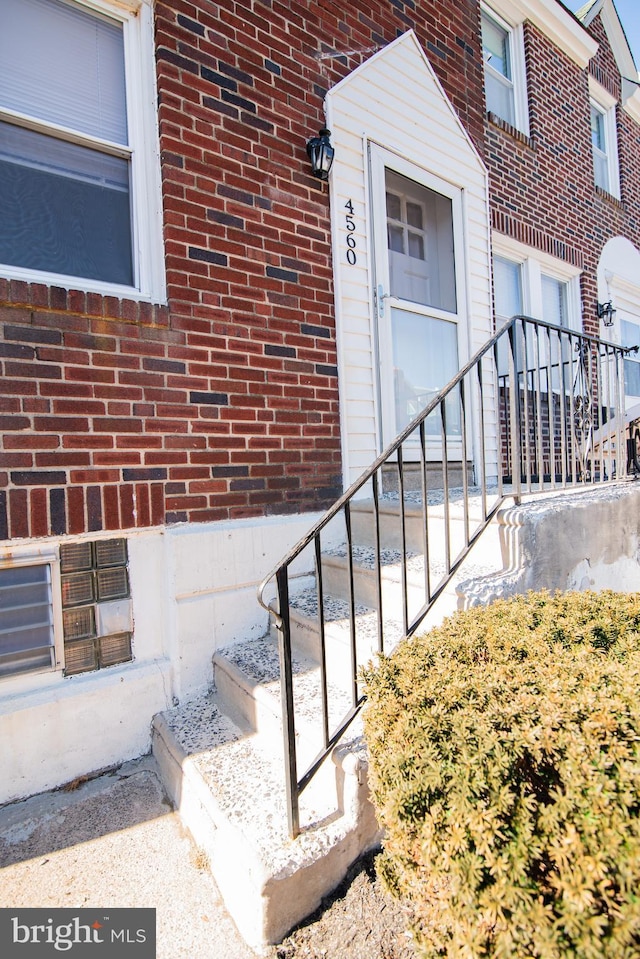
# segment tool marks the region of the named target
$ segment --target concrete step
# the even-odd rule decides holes
[[[328,662],[334,664],[337,670],[348,671],[351,667],[351,613],[350,602],[330,594],[323,596],[326,656]],[[290,597],[290,616],[292,640],[297,649],[302,649],[316,660],[320,661],[321,651],[317,589],[304,590]],[[378,649],[379,617],[376,609],[356,602],[354,627],[358,665],[364,665],[374,658]],[[384,633],[393,648],[402,636],[401,622],[388,620],[384,624]],[[388,653],[390,649],[388,644],[385,648]]]
[[[206,856],[229,911],[248,944],[258,952],[278,941],[318,906],[323,896],[334,889],[359,854],[379,843],[380,835],[368,794],[366,751],[356,729],[349,741],[335,751],[301,797],[301,835],[293,842],[289,839],[285,803],[283,759],[262,734],[252,732],[226,717],[214,694],[157,715],[153,723],[152,748],[168,792],[190,834]]]
[[[444,495],[443,490],[432,490],[428,492],[426,510],[421,491],[405,491],[404,500],[405,534],[407,548],[417,552],[424,552],[425,524],[428,531],[430,549],[438,553],[439,543],[444,543],[445,515],[449,517],[452,554],[456,555],[465,547],[467,534],[471,537],[483,522],[483,507],[489,508],[497,499],[497,491],[489,491],[485,502],[478,488],[470,488],[467,511],[468,530],[465,524],[464,489],[450,489],[445,512]],[[400,498],[398,493],[390,492],[380,497],[378,507],[380,542],[384,548],[400,549],[402,545]],[[351,520],[353,540],[357,544],[372,546],[375,541],[374,504],[372,498],[353,501],[351,508]]]
[[[492,523],[482,534],[451,580],[445,587],[436,607],[425,621],[425,627],[430,627],[458,608],[458,589],[461,582],[502,571],[503,564],[498,525]],[[403,622],[402,550],[382,548],[380,554],[381,564],[382,614],[385,622]],[[376,550],[369,546],[354,546],[352,550],[354,591],[356,603],[376,610],[378,603],[378,591],[376,571]],[[322,557],[323,589],[334,597],[348,602],[350,598],[347,553],[345,544],[327,550]],[[425,555],[407,548],[407,599],[409,620],[418,615],[427,600]],[[444,543],[440,541],[431,544],[428,567],[429,575],[429,589],[432,595],[445,579],[446,569]]]
[[[261,734],[264,748],[271,748],[280,756],[283,742],[279,654],[276,642],[270,634],[259,639],[233,645],[219,650],[214,657],[214,680],[218,701],[227,716],[232,717],[253,733]],[[322,729],[319,720],[321,713],[321,673],[318,661],[301,653],[296,647],[292,656],[297,755],[299,769],[305,769],[323,748]],[[331,728],[337,728],[352,707],[351,674],[330,661],[327,666],[329,721]]]

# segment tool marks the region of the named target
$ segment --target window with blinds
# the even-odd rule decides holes
[[[134,285],[130,201],[130,155],[127,132],[123,31],[122,25],[58,0],[0,0],[4,12],[2,52],[0,59],[0,106],[15,114],[15,123],[0,123],[0,190],[4,223],[0,231],[0,261],[22,267],[128,285]]]
[[[53,667],[55,662],[54,625],[51,566],[47,564],[16,566],[0,569],[0,677]]]
[[[109,292],[132,291],[158,295],[165,288],[162,263],[161,224],[155,211],[160,187],[156,117],[149,115],[155,80],[150,50],[153,44],[153,12],[150,0],[123,3],[107,0],[0,0],[0,272],[5,275]]]

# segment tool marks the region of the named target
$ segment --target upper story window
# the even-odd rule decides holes
[[[594,181],[596,186],[618,198],[620,197],[617,142],[616,121],[616,100],[590,77],[589,84],[591,96],[590,107],[591,140],[592,146]]]
[[[568,286],[567,282],[552,276],[541,274],[542,317],[545,321],[561,327],[568,327]]]
[[[486,106],[488,111],[495,114],[510,125],[528,134],[528,121],[524,59],[524,49],[522,25],[512,26],[488,8],[483,8],[481,16]]]
[[[3,26],[0,37],[0,266],[3,275],[103,292],[162,298],[163,278],[160,223],[152,211],[158,209],[157,141],[154,117],[142,116],[142,103],[154,102],[148,97],[149,81],[145,43],[153,42],[147,3],[117,4],[99,0],[90,7],[64,0],[2,0]]]
[[[498,328],[503,325],[512,317],[523,313],[522,273],[520,263],[497,255],[494,259],[494,290],[496,319]]]
[[[498,327],[514,315],[523,314],[543,320],[554,325],[576,330],[581,329],[581,316],[579,278],[580,271],[555,258],[548,256],[501,235],[495,234],[493,240],[494,253],[493,266],[495,310]]]
[[[611,132],[613,125],[606,111],[602,110],[598,105],[591,102],[591,136],[593,156],[594,180],[596,186],[614,195],[618,194],[612,153],[613,143]]]

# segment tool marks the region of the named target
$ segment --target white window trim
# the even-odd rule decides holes
[[[129,149],[126,155],[131,157],[132,229],[132,252],[134,260],[135,286],[129,286],[0,264],[0,277],[125,298],[162,303],[166,303],[166,287],[163,240],[162,201],[154,51],[153,0],[75,0],[77,5],[117,20],[123,24]],[[31,119],[0,108],[0,119],[23,126],[38,127]],[[72,141],[78,137],[71,130],[66,138]],[[82,142],[86,144],[92,138],[83,136]]]
[[[64,653],[60,561],[57,547],[51,546],[35,547],[31,545],[23,547],[13,547],[8,553],[0,554],[0,570],[12,567],[41,566],[49,565],[51,572],[54,662],[52,666],[21,672],[6,676],[0,677],[0,683],[12,683],[12,691],[17,683],[26,684],[26,688],[30,687],[34,678],[39,676],[50,677],[55,674],[61,677],[64,664]]]
[[[515,128],[529,137],[529,121],[525,56],[523,21],[517,22],[507,16],[496,7],[481,3],[481,11],[492,19],[508,33],[509,37],[512,78],[514,97]]]
[[[545,275],[567,284],[567,328],[582,333],[582,308],[580,290],[580,269],[555,258],[495,232],[492,238],[493,255],[519,263],[521,268],[523,307],[524,313],[535,319],[542,319],[543,309],[541,276]]]
[[[594,107],[603,115],[606,145],[606,154],[609,183],[609,188],[606,192],[619,199],[621,198],[619,168],[617,133],[616,112],[617,100],[603,87],[589,76],[589,84],[590,104]]]

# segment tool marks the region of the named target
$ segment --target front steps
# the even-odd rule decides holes
[[[205,854],[225,902],[241,934],[256,952],[282,939],[292,927],[308,916],[340,881],[353,861],[381,840],[367,786],[367,758],[358,718],[300,798],[301,835],[292,842],[287,826],[278,653],[276,635],[268,634],[258,640],[237,643],[216,652],[213,660],[214,690],[207,696],[154,717],[152,746],[167,788],[185,824]],[[318,611],[314,578],[306,575],[291,590],[291,627],[293,648],[298,770],[300,775],[321,749]],[[346,548],[335,544],[322,555],[330,725],[337,724],[349,710],[357,677],[353,677]],[[378,624],[371,504],[359,501],[352,506],[354,545],[355,628],[358,668],[376,656]],[[394,644],[403,636],[402,588],[399,561],[402,542],[398,496],[392,492],[381,499],[382,614],[387,642]],[[496,528],[489,527],[425,621],[426,627],[440,621],[459,605],[456,584],[467,577],[503,569]],[[422,530],[424,522],[419,493],[405,494],[408,571],[408,614],[413,615],[424,601],[426,569]],[[443,493],[435,491],[429,496],[429,574],[432,589],[445,569]],[[464,517],[459,490],[450,494],[451,552],[458,549]]]

